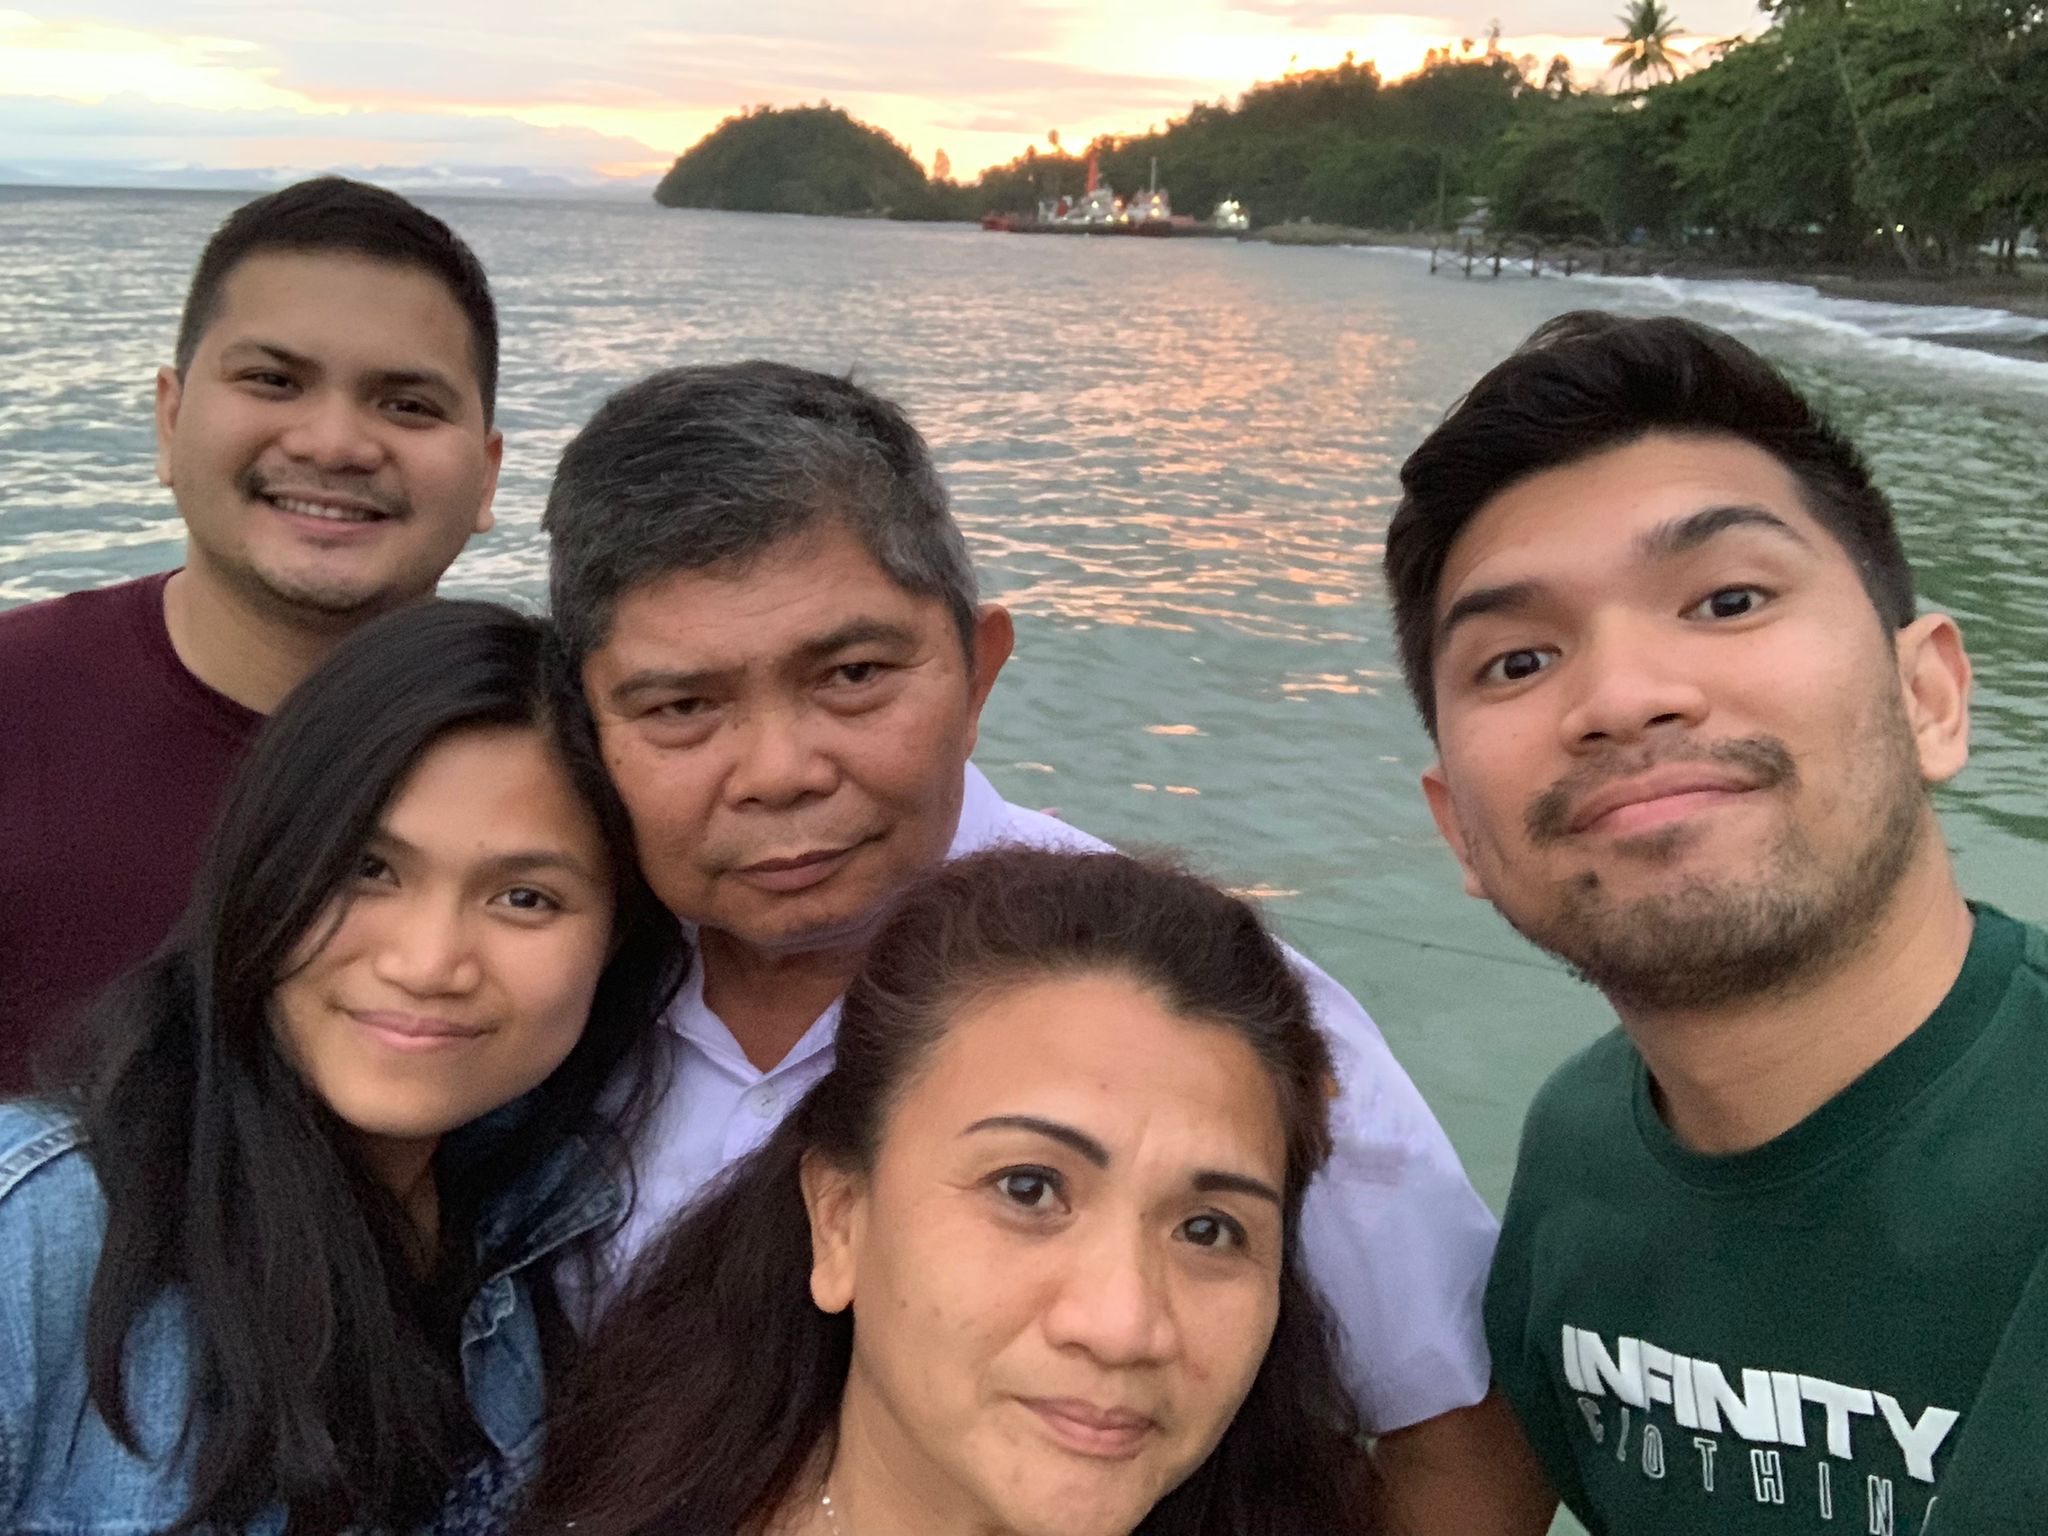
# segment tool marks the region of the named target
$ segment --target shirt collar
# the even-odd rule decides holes
[[[987,777],[977,766],[970,762],[965,765],[964,784],[959,821],[948,854],[949,859],[959,858],[990,846],[1000,840],[1008,807]]]

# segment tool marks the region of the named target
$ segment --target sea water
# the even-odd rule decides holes
[[[950,227],[674,212],[636,204],[450,201],[433,206],[474,243],[492,275],[505,325],[500,417],[508,442],[496,526],[455,565],[446,589],[539,605],[545,586],[538,518],[555,456],[605,394],[656,367],[761,355],[846,371],[904,402],[936,448],[988,592],[1016,611],[1020,642],[987,713],[978,759],[1004,794],[1125,844],[1185,848],[1204,867],[1263,898],[1286,934],[1362,997],[1445,1124],[1488,1199],[1504,1197],[1523,1108],[1546,1072],[1612,1022],[1603,1004],[1463,894],[1416,789],[1431,752],[1399,683],[1378,566],[1399,463],[1461,390],[1543,318],[1580,305],[1688,313],[1743,334],[1815,393],[1865,447],[1897,505],[1927,601],[1960,617],[1978,668],[1973,763],[1940,806],[1968,890],[2021,916],[2048,921],[2048,367],[1925,340],[1956,330],[2023,341],[2035,323],[1981,312],[1862,309],[1787,286],[1435,276],[1409,254],[1209,242],[1037,240]],[[199,246],[237,199],[217,195],[0,190],[0,606],[169,568],[180,557],[181,527],[152,473],[151,392]]]

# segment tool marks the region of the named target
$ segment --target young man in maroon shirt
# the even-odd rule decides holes
[[[173,362],[156,379],[157,469],[188,529],[185,565],[171,572],[0,613],[0,937],[0,1096],[30,1087],[35,1059],[62,1044],[82,1005],[163,939],[183,905],[197,857],[228,779],[260,719],[346,635],[374,616],[428,596],[470,535],[488,528],[502,445],[493,421],[498,345],[495,305],[475,254],[441,222],[392,192],[324,177],[259,198],[234,212],[205,248],[185,304]]]

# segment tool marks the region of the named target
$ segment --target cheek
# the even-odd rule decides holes
[[[535,942],[531,936],[517,936],[527,942],[500,944],[492,964],[494,978],[519,1026],[522,1045],[537,1060],[550,1057],[548,1071],[566,1056],[580,1038],[588,1020],[594,991],[605,961],[609,940],[608,923],[577,924],[577,931],[547,935],[549,942]]]
[[[1277,1281],[1269,1278],[1189,1298],[1182,1315],[1191,1321],[1185,1330],[1187,1383],[1191,1393],[1215,1413],[1214,1432],[1219,1435],[1254,1379],[1271,1343],[1278,1312]]]
[[[445,534],[467,536],[478,499],[487,480],[487,464],[477,452],[465,443],[434,455],[415,457],[411,476],[417,487],[417,498],[434,501],[447,520]]]
[[[999,1241],[986,1222],[962,1207],[972,1200],[950,1192],[891,1207],[881,1200],[874,1204],[856,1263],[854,1303],[858,1329],[868,1329],[870,1342],[897,1362],[890,1372],[908,1395],[943,1400],[974,1397],[987,1367],[1031,1323],[1038,1289],[1039,1255]]]
[[[573,934],[562,934],[554,944],[533,944],[519,953],[509,970],[520,990],[521,1009],[537,1028],[555,1036],[569,1036],[569,1043],[582,1034],[610,943],[610,925],[592,924]]]
[[[600,737],[601,756],[628,813],[643,860],[652,864],[664,862],[666,850],[694,850],[702,840],[715,790],[715,767],[707,753],[655,748],[629,727],[608,727]]]
[[[841,761],[848,778],[868,802],[886,809],[899,830],[893,842],[899,855],[914,868],[939,859],[951,842],[957,823],[963,785],[962,769],[968,758],[967,741],[955,722],[922,716],[905,719],[900,730],[880,721],[846,752]]]

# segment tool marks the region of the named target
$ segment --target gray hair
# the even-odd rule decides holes
[[[579,662],[607,640],[618,602],[636,587],[678,571],[746,564],[829,518],[850,529],[888,577],[907,592],[944,601],[971,652],[978,591],[966,548],[925,441],[900,408],[849,380],[789,365],[757,360],[732,364],[675,368],[656,373],[611,396],[563,452],[541,524],[550,538],[550,594],[554,620],[571,655]]]

